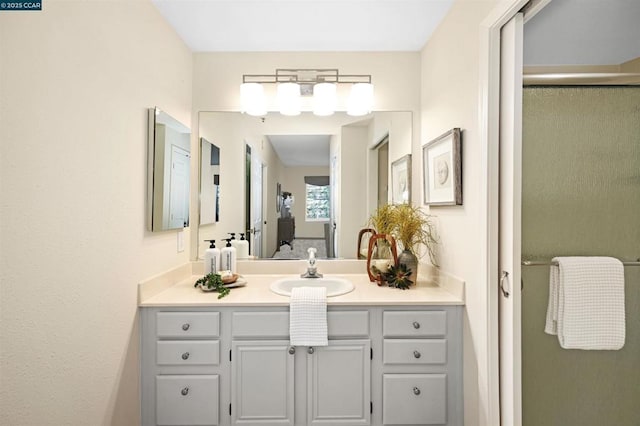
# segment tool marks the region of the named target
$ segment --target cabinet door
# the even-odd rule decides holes
[[[307,380],[308,394],[307,416],[309,425],[369,425],[371,397],[370,384],[370,340],[347,340],[341,341],[329,340],[329,346],[323,347],[315,347],[308,349],[307,360]]]
[[[261,424],[278,425],[294,425],[294,354],[290,353],[289,341],[233,341],[232,346],[232,424],[241,425],[257,425]]]

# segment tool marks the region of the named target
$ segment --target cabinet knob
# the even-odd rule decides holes
[[[307,350],[308,354],[312,354],[314,353],[314,349],[313,347],[309,347]]]
[[[186,323],[182,325],[182,329],[185,331],[189,330],[190,326],[190,324],[188,323]]]
[[[189,352],[186,352],[182,354],[182,358],[183,360],[187,360],[189,358],[190,354]]]
[[[290,355],[291,353],[292,355],[295,354],[295,347],[293,346],[291,346],[288,351]]]
[[[413,354],[416,359],[419,359],[421,357],[421,353],[418,351],[414,351]]]
[[[181,394],[184,396],[188,395],[189,391],[189,389],[190,388],[186,387],[181,390]]]
[[[412,324],[414,328],[415,329],[419,329],[420,327],[420,323],[416,321],[415,320]]]
[[[420,395],[421,392],[419,388],[418,387],[414,387],[413,389],[413,393],[416,395]]]

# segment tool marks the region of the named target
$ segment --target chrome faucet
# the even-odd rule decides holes
[[[300,276],[303,278],[322,278],[323,275],[317,272],[316,259],[315,254],[317,251],[317,249],[312,247],[307,250],[309,257],[307,263],[307,271]]]

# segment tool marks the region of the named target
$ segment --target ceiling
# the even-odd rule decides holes
[[[152,0],[162,15],[175,29],[192,51],[199,52],[248,51],[420,51],[455,0]]]
[[[640,0],[553,0],[524,25],[524,65],[618,65],[633,59],[640,57]]]
[[[450,8],[454,0],[151,0],[193,52],[246,51],[418,51],[422,49],[433,32]],[[640,0],[553,0],[525,25],[525,65],[616,65],[640,56]]]
[[[321,166],[328,167],[330,155],[330,135],[267,135],[270,141],[281,161],[286,167],[305,166]]]

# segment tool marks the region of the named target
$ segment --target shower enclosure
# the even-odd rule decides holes
[[[522,259],[549,261],[554,256],[594,255],[615,257],[621,260],[637,261],[640,256],[640,87],[530,87],[523,90],[523,112]],[[522,351],[523,425],[528,426],[637,426],[640,422],[640,266],[625,266],[626,344],[620,351],[561,350],[556,337],[544,333],[549,283],[549,266],[522,266]]]

